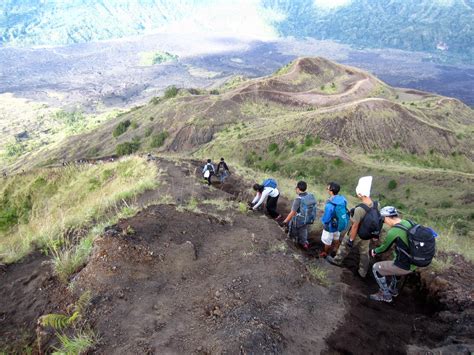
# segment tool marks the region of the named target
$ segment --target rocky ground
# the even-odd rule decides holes
[[[472,293],[472,265],[457,256],[450,269],[435,275],[429,269],[407,280],[400,295],[393,304],[380,304],[369,301],[366,296],[378,289],[372,279],[362,280],[353,272],[358,260],[354,253],[347,261],[345,269],[333,267],[316,257],[321,246],[318,238],[320,231],[314,230],[311,235],[311,250],[307,253],[299,250],[276,223],[262,214],[242,212],[237,202],[248,200],[250,182],[234,175],[222,187],[217,183],[210,188],[198,179],[198,162],[158,160],[157,164],[163,171],[158,189],[145,194],[139,202],[146,207],[134,217],[122,220],[97,238],[88,264],[71,279],[69,288],[61,284],[52,273],[48,257],[35,252],[21,263],[9,265],[0,272],[0,348],[20,352],[27,346],[36,350],[34,326],[41,315],[54,312],[65,312],[84,290],[92,291],[92,301],[84,320],[99,334],[100,339],[93,353],[285,353],[292,354],[315,353],[340,354],[426,353],[427,349],[440,349],[448,353],[468,353],[473,350]],[[53,336],[43,340],[43,350],[56,343]],[[287,211],[289,202],[283,198],[280,208]],[[317,277],[314,270],[320,270],[325,277]]]

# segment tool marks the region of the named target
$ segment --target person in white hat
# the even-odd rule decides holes
[[[370,196],[372,181],[372,176],[366,176],[359,179],[359,182],[356,188],[356,193],[361,202],[354,210],[353,215],[351,219],[352,223],[351,229],[344,238],[338,251],[334,259],[330,256],[326,257],[326,260],[330,263],[337,266],[342,266],[342,262],[350,252],[353,247],[357,247],[359,252],[360,257],[358,273],[361,277],[365,278],[369,268],[369,249],[370,239],[378,235],[382,226],[383,221],[381,216],[377,232],[371,230],[370,233],[366,233],[367,226],[364,225],[364,219],[369,212],[372,216],[371,210],[375,210],[378,215],[380,216],[379,207],[377,201],[373,202]],[[361,233],[363,228],[365,232]]]

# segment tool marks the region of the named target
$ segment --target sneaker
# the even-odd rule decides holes
[[[325,252],[323,251],[319,253],[319,258],[325,258],[329,255]]]
[[[399,295],[399,292],[397,288],[393,289],[394,290],[390,289],[389,290],[392,296],[393,297],[395,298],[396,297]]]
[[[336,262],[335,262],[334,258],[328,255],[325,259],[325,260],[331,264],[336,266],[341,267],[342,265]]]
[[[391,303],[392,301],[392,296],[391,294],[387,295],[385,294],[381,291],[378,292],[369,296],[370,299],[375,301]]]

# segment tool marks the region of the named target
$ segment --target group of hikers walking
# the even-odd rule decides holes
[[[334,182],[328,183],[326,187],[328,195],[321,221],[323,228],[321,240],[324,247],[319,256],[334,266],[342,266],[344,260],[350,253],[352,249],[357,249],[359,256],[358,274],[363,278],[367,276],[370,266],[370,257],[375,258],[395,246],[394,256],[393,260],[377,261],[372,267],[372,272],[380,290],[369,297],[375,301],[392,302],[393,298],[398,296],[397,277],[408,275],[420,267],[428,266],[435,254],[435,239],[438,235],[432,229],[403,218],[394,206],[381,207],[377,201],[371,199],[372,176],[366,176],[359,179],[356,191],[360,203],[349,211],[347,199],[340,194],[340,185]],[[255,183],[252,188],[256,193],[255,197],[249,204],[249,209],[253,211],[260,209],[265,204],[269,216],[287,229],[289,237],[295,240],[304,250],[309,250],[308,236],[312,224],[316,221],[317,203],[315,196],[307,191],[308,187],[306,181],[298,181],[295,187],[296,197],[293,202],[290,213],[284,218],[277,210],[277,205],[280,194],[276,180],[268,177],[261,184]],[[389,229],[383,241],[379,242],[384,223]],[[220,170],[228,172],[228,168],[222,157]],[[370,249],[371,241],[377,242],[378,246]],[[203,173],[209,169],[204,168]]]

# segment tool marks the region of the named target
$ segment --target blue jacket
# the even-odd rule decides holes
[[[347,201],[345,197],[341,195],[335,195],[330,198],[326,203],[324,213],[322,217],[321,216],[321,221],[324,227],[324,231],[325,230],[331,233],[338,231],[337,230],[337,224],[333,225],[331,222],[333,218],[334,216],[335,218],[335,206],[332,204],[341,205],[347,205]]]

